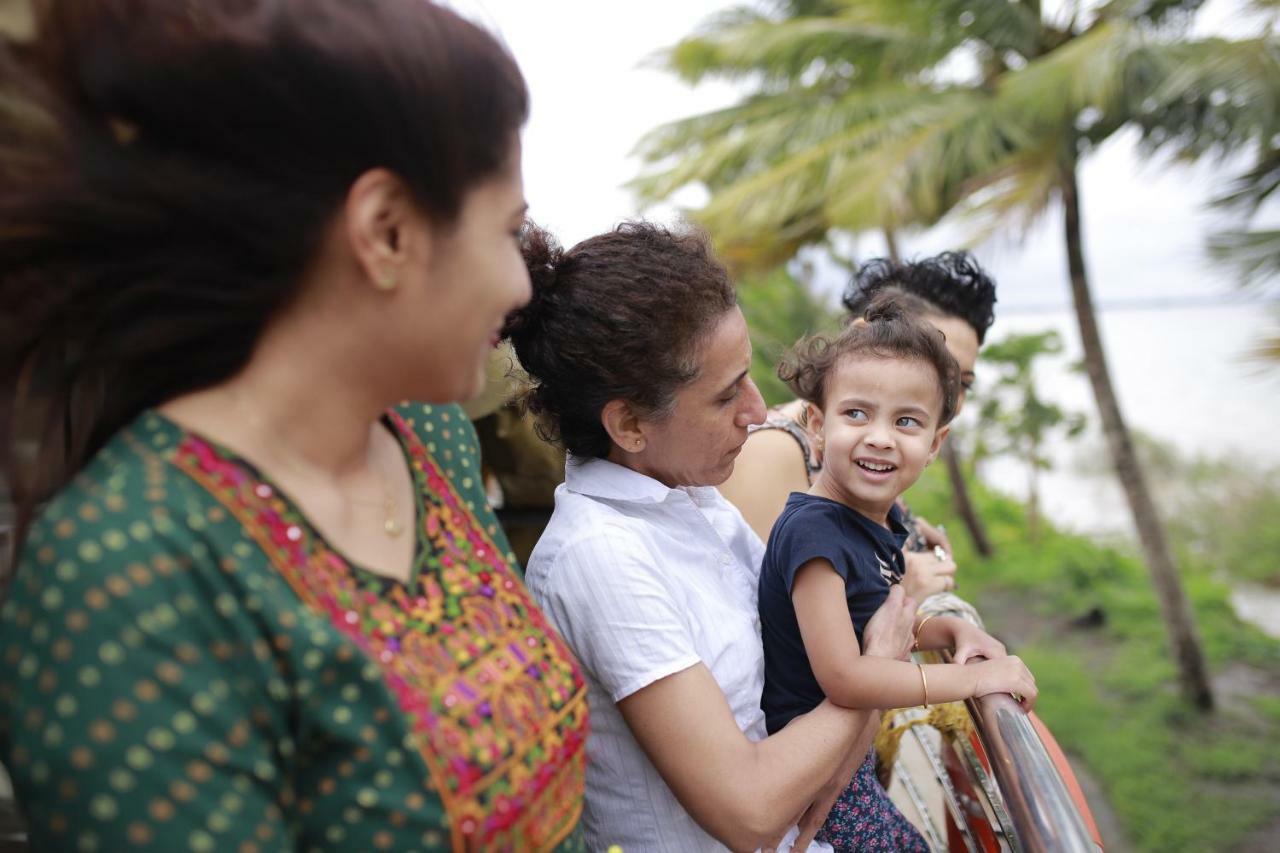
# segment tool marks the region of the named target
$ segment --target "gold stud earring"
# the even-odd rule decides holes
[[[393,270],[383,270],[378,273],[375,279],[374,285],[378,290],[385,291],[393,290],[398,285],[398,280],[396,274]]]

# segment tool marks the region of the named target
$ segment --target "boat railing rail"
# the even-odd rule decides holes
[[[1012,825],[1014,849],[1036,853],[1096,853],[1099,849],[1078,804],[1030,715],[1008,694],[992,694],[967,701],[974,727],[989,760],[990,768]],[[956,597],[954,605],[932,612],[957,616],[982,627],[982,621],[973,607]]]

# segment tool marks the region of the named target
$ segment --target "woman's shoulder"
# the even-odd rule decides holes
[[[38,511],[27,532],[24,554],[28,557],[59,555],[92,563],[117,555],[149,550],[155,542],[192,543],[216,501],[173,464],[173,457],[182,442],[183,431],[174,423],[150,411],[116,434],[73,478]]]
[[[562,486],[557,490],[554,509],[550,519],[531,555],[527,571],[527,580],[531,585],[549,580],[555,573],[575,572],[575,567],[586,567],[604,558],[630,563],[641,561],[648,552],[646,529],[648,522],[632,515],[610,502],[570,491]]]
[[[435,404],[412,402],[403,402],[392,409],[390,414],[400,428],[420,442],[445,477],[469,499],[484,496],[482,475],[480,466],[479,443],[474,427],[462,408],[456,404]]]
[[[395,426],[412,439],[430,463],[456,494],[464,507],[513,566],[518,562],[489,503],[485,488],[479,441],[474,426],[459,404],[435,404],[405,401],[391,409],[389,413]]]
[[[20,609],[46,610],[50,603],[67,608],[84,634],[114,630],[151,610],[188,612],[199,603],[210,603],[237,588],[228,568],[234,566],[241,583],[251,574],[269,575],[262,551],[244,532],[232,505],[222,501],[196,479],[179,459],[196,445],[180,427],[157,413],[145,413],[111,439],[69,483],[44,505],[29,527],[9,585],[4,631],[22,628],[10,618]]]

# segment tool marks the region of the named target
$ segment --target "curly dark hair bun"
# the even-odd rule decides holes
[[[530,221],[526,221],[520,233],[520,247],[531,282],[531,298],[527,304],[509,315],[502,335],[509,338],[525,329],[536,329],[547,306],[556,299],[553,291],[559,267],[564,259],[564,250],[553,235]]]
[[[672,229],[646,222],[626,222],[612,231],[589,238],[565,252],[549,233],[529,224],[522,235],[522,249],[532,282],[532,300],[508,320],[506,332],[530,381],[523,403],[538,418],[540,435],[581,457],[607,457],[612,441],[601,423],[601,412],[608,401],[622,399],[646,416],[661,417],[671,409],[676,392],[699,374],[699,346],[710,328],[736,305],[736,294],[725,269],[716,258],[704,233],[689,229]]]

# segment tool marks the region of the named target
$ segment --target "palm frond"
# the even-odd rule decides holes
[[[1040,220],[1053,201],[1061,183],[1065,148],[1071,144],[1072,136],[1065,132],[1059,135],[1047,134],[1028,145],[1015,150],[997,167],[970,180],[962,190],[966,200],[959,209],[960,215],[975,226],[967,239],[969,245],[981,244],[1005,229],[1012,229],[1016,239],[1022,240]]]
[[[1280,185],[1280,166],[1271,143],[1280,131],[1280,46],[1271,36],[1241,40],[1185,38],[1178,19],[1197,10],[1197,0],[1151,0],[1103,3],[1087,21],[1050,22],[1035,0],[778,0],[761,8],[740,7],[714,20],[669,55],[689,80],[705,74],[754,75],[754,93],[735,106],[666,125],[645,136],[637,150],[647,165],[632,187],[644,201],[663,199],[690,185],[707,189],[711,200],[691,215],[708,227],[724,250],[743,263],[783,257],[834,229],[851,231],[931,225],[954,208],[972,221],[980,238],[1006,225],[1023,232],[1053,200],[1064,167],[1124,126],[1137,126],[1148,151],[1165,150],[1190,159],[1254,146],[1257,162],[1220,203],[1250,213]],[[979,62],[978,76],[949,70],[961,53]],[[1237,245],[1234,256],[1262,260]]]
[[[1225,191],[1213,200],[1213,205],[1221,209],[1237,211],[1247,217],[1256,213],[1263,203],[1272,196],[1280,186],[1280,148],[1268,148],[1261,153],[1256,163],[1230,183]]]
[[[1170,150],[1180,157],[1191,159],[1237,151],[1254,140],[1268,140],[1280,131],[1280,40],[1269,36],[1250,39],[1231,40],[1215,38],[1148,45],[1143,57],[1150,79],[1135,81],[1130,108],[1143,133],[1143,142],[1148,150]]]
[[[1213,260],[1226,264],[1234,269],[1242,287],[1254,287],[1280,280],[1280,230],[1236,230],[1222,232],[1215,235],[1209,240],[1208,253]]]
[[[644,175],[631,185],[643,199],[662,199],[684,185],[701,184],[713,191],[751,192],[763,188],[772,205],[778,205],[776,182],[792,179],[816,157],[846,155],[894,140],[912,127],[933,121],[947,92],[894,83],[868,90],[854,90],[837,99],[822,97],[771,98],[663,127],[642,142],[640,151],[644,159],[661,167]],[[796,192],[825,194],[829,187],[825,178],[810,182]],[[789,211],[777,208],[775,219],[785,219]],[[751,182],[748,187],[733,188],[743,182]]]
[[[1185,26],[1200,8],[1205,5],[1206,0],[1110,0],[1101,6],[1097,14],[1100,19],[1122,19],[1145,24],[1151,26],[1162,26],[1170,24]]]
[[[696,83],[711,77],[730,80],[757,79],[767,86],[776,87],[803,80],[808,84],[828,76],[840,79],[862,79],[891,77],[907,71],[931,65],[938,57],[921,56],[918,43],[906,29],[870,25],[838,17],[807,17],[778,22],[759,15],[753,19],[741,17],[726,26],[683,40],[657,57],[659,62],[687,82]]]
[[[1124,101],[1127,65],[1132,55],[1143,43],[1143,35],[1138,29],[1123,21],[1109,21],[1098,24],[1083,35],[1036,59],[1020,70],[1003,75],[998,90],[1002,110],[1018,116],[1029,129],[1051,129],[1075,125],[1083,110],[1091,110],[1102,116],[1116,111]]]

